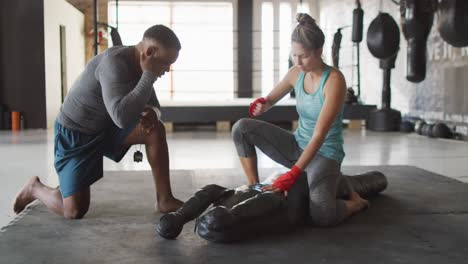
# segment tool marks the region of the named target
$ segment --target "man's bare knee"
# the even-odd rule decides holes
[[[85,209],[79,209],[75,208],[65,209],[64,207],[64,217],[67,219],[74,220],[81,219],[84,217],[88,210],[87,208]]]
[[[148,144],[155,143],[156,143],[161,140],[165,140],[166,136],[166,133],[164,124],[162,122],[158,122],[160,123],[146,136],[146,140]]]
[[[63,203],[63,216],[68,219],[82,219],[88,211],[90,203],[90,192],[89,188],[74,194],[70,197],[64,198]]]
[[[158,135],[159,136],[165,138],[166,134],[165,124],[160,121],[156,127],[156,129],[155,130]]]

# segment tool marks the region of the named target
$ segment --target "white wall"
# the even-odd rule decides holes
[[[45,56],[46,94],[47,128],[52,127],[61,105],[60,43],[60,25],[65,26],[66,30],[67,88],[70,89],[73,83],[83,70],[85,65],[84,15],[80,11],[64,0],[44,0],[44,12]]]

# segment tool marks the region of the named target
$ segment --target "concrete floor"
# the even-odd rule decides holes
[[[362,130],[344,130],[346,156],[343,165],[412,165],[468,183],[468,142],[437,139],[432,139],[414,134],[390,133],[379,133]],[[53,165],[53,130],[27,130],[15,134],[4,131],[0,131],[0,176],[2,183],[0,187],[0,227],[6,225],[14,216],[11,207],[12,200],[19,189],[30,176],[39,175],[43,181],[52,186],[57,186],[58,182]],[[229,133],[220,133],[208,131],[199,132],[176,132],[168,135],[171,163],[171,169],[235,168],[240,168],[235,149]],[[143,163],[134,163],[132,159],[134,149],[144,148],[136,145],[120,163],[115,163],[109,160],[104,160],[104,169],[109,171],[128,170],[150,170],[149,165],[145,158]],[[276,167],[280,169],[280,165],[259,154],[259,167],[267,168]]]

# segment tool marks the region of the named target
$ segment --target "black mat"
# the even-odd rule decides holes
[[[345,167],[344,172],[355,173],[377,169],[385,173],[389,180],[389,188],[381,195],[371,200],[371,208],[357,215],[335,228],[304,228],[293,233],[262,236],[245,242],[233,244],[213,244],[198,237],[193,231],[193,222],[186,225],[178,240],[165,240],[155,235],[154,227],[161,215],[153,213],[154,197],[153,184],[149,172],[107,172],[104,178],[93,186],[91,208],[85,219],[77,221],[64,220],[46,211],[43,205],[37,205],[0,232],[0,263],[344,263],[468,263],[468,189],[466,184],[412,166],[381,166],[377,167]],[[245,181],[238,170],[197,170],[193,171],[173,171],[173,186],[178,197],[186,199],[198,188],[210,183],[236,187]],[[272,172],[264,172],[267,177]]]

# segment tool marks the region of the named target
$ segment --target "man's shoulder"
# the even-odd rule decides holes
[[[124,65],[128,67],[129,65],[129,47],[123,46],[118,46],[116,47],[112,47],[106,50],[102,55],[102,61],[100,62],[109,62],[113,64]]]
[[[120,46],[116,47],[112,47],[108,49],[103,53],[101,55],[102,57],[98,67],[98,70],[102,71],[103,70],[111,73],[117,76],[126,73],[130,72],[130,68],[129,53],[128,47],[124,46]]]

